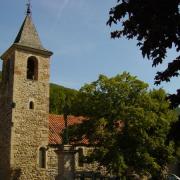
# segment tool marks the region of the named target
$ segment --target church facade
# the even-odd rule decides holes
[[[14,42],[1,57],[3,61],[2,80],[0,84],[0,166],[0,179],[3,180],[17,179],[24,180],[37,180],[74,179],[78,179],[77,173],[86,171],[86,174],[96,171],[96,165],[88,165],[77,161],[81,154],[88,153],[88,148],[80,147],[82,146],[75,147],[68,145],[63,146],[60,133],[65,126],[63,117],[59,115],[49,115],[49,88],[50,58],[53,53],[50,51],[45,49],[42,45],[35,27],[32,21],[30,10],[28,8],[26,17]],[[83,119],[80,117],[69,116],[68,124],[80,123]]]

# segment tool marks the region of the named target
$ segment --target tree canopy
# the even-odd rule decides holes
[[[76,96],[78,93],[78,91],[73,89],[67,88],[56,84],[52,84],[51,82],[50,87],[50,106],[49,104],[50,113],[59,114],[69,114],[70,112],[71,104],[74,100]]]
[[[127,73],[122,73],[124,74],[109,78],[103,75],[100,75],[98,80],[82,87],[75,103],[76,110],[76,114],[86,116],[89,120],[81,124],[74,126],[69,129],[70,135],[70,140],[74,142],[79,142],[82,138],[86,137],[91,145],[95,148],[89,159],[98,161],[103,166],[107,167],[108,171],[120,176],[125,177],[130,171],[141,175],[145,175],[149,174],[155,178],[159,179],[163,173],[167,165],[173,157],[173,144],[166,141],[166,137],[169,131],[171,123],[176,120],[176,115],[173,111],[169,109],[169,102],[166,98],[166,94],[163,89],[148,91],[148,85]]]
[[[143,57],[146,57],[151,60],[154,67],[163,62],[167,55],[167,50],[175,47],[177,54],[180,50],[180,0],[118,0],[116,6],[112,8],[109,13],[110,15],[107,24],[111,26],[111,25],[120,23],[122,26],[117,30],[111,33],[111,38],[119,38],[123,36],[129,39],[135,38],[138,42],[137,44],[142,52]],[[163,81],[170,81],[171,77],[179,76],[180,64],[180,56],[177,55],[168,65],[168,66],[165,70],[161,72],[157,72],[155,79],[155,83],[159,84]],[[177,94],[174,94],[171,98],[172,101],[176,107],[180,104],[180,90],[177,90]]]

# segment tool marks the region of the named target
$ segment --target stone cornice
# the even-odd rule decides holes
[[[3,53],[0,58],[3,60],[6,59],[8,59],[8,57],[11,53],[12,52],[16,50],[22,50],[38,54],[43,55],[47,57],[50,57],[53,53],[51,51],[44,49],[37,49],[32,47],[20,45],[15,43],[11,46],[10,47],[10,48]]]

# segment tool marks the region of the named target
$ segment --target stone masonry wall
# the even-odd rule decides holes
[[[14,57],[14,53],[10,53],[6,60],[3,61],[3,66],[2,79],[0,83],[0,179],[9,179],[10,171],[10,164],[11,158],[10,160],[11,152],[11,129],[13,124],[12,123],[12,94],[13,88],[12,90],[13,84],[13,75]],[[6,69],[8,68],[9,70]]]
[[[13,95],[13,101],[15,104],[15,108],[13,109],[12,116],[13,123],[11,144],[12,148],[11,160],[11,165],[13,169],[20,169],[20,180],[34,180],[38,179],[49,180],[48,175],[47,169],[43,168],[39,168],[38,159],[39,154],[38,151],[40,147],[47,147],[48,143],[48,134],[49,130],[48,125],[49,99],[49,59],[41,55],[28,52],[24,51],[17,50],[15,53],[14,78]],[[26,79],[27,67],[27,61],[30,56],[34,56],[38,61],[38,81]],[[34,109],[29,109],[29,104],[30,100],[34,102]]]
[[[12,56],[10,56],[11,62],[11,69],[3,69],[10,74],[9,84],[5,81],[1,88],[0,103],[0,179],[9,180],[10,170],[14,177],[19,177],[20,180],[50,180],[49,172],[47,168],[40,168],[38,160],[39,158],[39,147],[48,147],[48,139],[49,129],[48,124],[49,102],[49,57],[39,53],[33,53],[21,50],[15,50]],[[27,61],[30,56],[36,57],[38,61],[38,81],[26,79],[27,67]],[[34,102],[34,109],[29,109],[29,104],[30,100]]]
[[[59,164],[58,159],[58,154],[56,152],[58,149],[54,147],[49,147],[47,153],[47,167],[49,174],[49,180],[55,180],[58,175],[58,162]]]
[[[82,146],[76,146],[75,148],[76,152],[75,157],[75,169],[76,173],[80,172],[84,172],[82,173],[87,172],[85,173],[91,172],[95,172],[93,173],[97,172],[102,173],[100,174],[105,175],[107,172],[105,168],[101,166],[99,166],[99,164],[97,162],[89,163],[84,162],[82,167],[81,165],[80,167],[79,162],[79,156],[78,149],[81,148],[83,149],[83,156],[88,156],[93,150],[93,148],[92,147]]]

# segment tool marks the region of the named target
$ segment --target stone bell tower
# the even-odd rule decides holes
[[[31,180],[38,179],[49,180],[48,175],[47,167],[45,159],[48,142],[48,134],[49,130],[48,125],[49,103],[49,73],[51,52],[43,48],[31,17],[30,4],[28,4],[27,14],[18,34],[13,44],[1,57],[3,61],[2,80],[0,86],[0,180],[7,180],[12,179]]]

